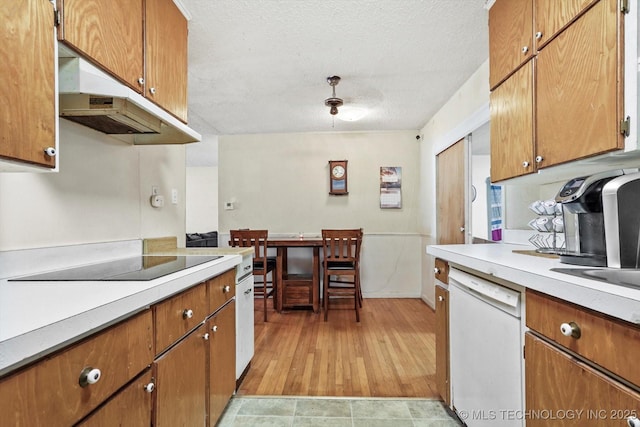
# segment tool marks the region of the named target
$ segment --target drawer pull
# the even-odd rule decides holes
[[[151,382],[147,384],[142,388],[148,393],[152,393],[153,392],[155,388],[155,384],[152,382]]]
[[[444,301],[444,297],[440,295],[439,297],[438,295],[438,300],[439,302],[443,302]]]
[[[217,332],[218,327],[219,326],[215,325],[210,329],[214,332]]]
[[[205,341],[209,340],[210,336],[209,333],[205,333],[203,336],[203,338]]]
[[[189,309],[185,309],[183,312],[183,319],[189,319],[193,318],[193,314],[194,316],[193,310]]]
[[[640,421],[637,417],[633,416],[631,416],[627,418],[627,423],[629,427],[640,427]]]
[[[223,291],[223,293],[229,293],[231,288],[229,287],[231,286],[228,285],[224,286]]]
[[[434,267],[434,273],[437,274],[435,275],[440,274],[441,271],[440,270],[438,267]]]
[[[568,323],[562,323],[560,327],[560,330],[563,335],[568,337],[572,337],[576,339],[580,338],[581,334],[581,331],[578,325],[574,322],[570,322]]]
[[[101,377],[101,371],[96,368],[88,367],[83,369],[80,375],[79,380],[79,385],[82,387],[86,387],[89,385],[97,383]]]

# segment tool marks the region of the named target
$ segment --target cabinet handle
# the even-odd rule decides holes
[[[205,341],[209,340],[210,336],[209,333],[205,333],[203,336],[203,338]]]
[[[527,161],[523,161],[522,164],[523,167],[525,168],[529,167],[530,163]]]
[[[191,319],[193,316],[194,315],[193,310],[189,309],[185,309],[183,312],[183,319]]]
[[[578,325],[574,322],[570,322],[568,323],[562,323],[560,327],[560,330],[563,335],[568,337],[572,337],[576,339],[579,339],[581,335],[581,331]]]
[[[543,33],[539,31],[540,32],[536,32],[535,34],[535,38],[537,39],[541,39],[543,35]]]
[[[529,51],[529,47],[528,46],[524,46],[523,48],[522,46],[522,53],[525,54]]]
[[[438,267],[434,267],[434,273],[436,274],[440,274],[441,271],[440,270]]]
[[[137,79],[139,85],[143,85],[144,83],[144,79],[143,77],[139,77],[138,80]]]
[[[101,377],[101,372],[98,368],[86,367],[81,373],[79,379],[79,385],[82,387],[86,387],[89,385],[97,383]]]
[[[231,288],[229,287],[231,286],[227,285],[223,287],[223,293],[229,293]]]
[[[640,427],[640,421],[637,417],[633,416],[629,416],[627,419],[627,423],[629,427]]]
[[[535,159],[536,163],[540,163],[545,159],[542,156],[538,155]]]
[[[149,90],[149,91],[152,95],[156,94],[156,90],[155,87],[151,87]]]
[[[438,295],[438,300],[439,302],[443,302],[444,301],[444,297],[440,295],[439,297]]]
[[[54,157],[57,153],[57,150],[53,147],[48,147],[44,149],[45,154],[50,157]]]
[[[211,329],[214,333],[217,332],[218,328],[218,326],[217,325],[213,325]]]
[[[465,228],[464,227],[460,227],[460,232],[464,232],[465,230]]]
[[[244,293],[245,295],[249,295],[252,291],[254,289],[250,288],[244,291]]]
[[[148,392],[146,393],[151,393],[153,392],[155,388],[155,384],[152,382],[149,383],[143,386],[144,391]]]

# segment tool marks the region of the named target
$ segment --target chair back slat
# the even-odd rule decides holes
[[[362,238],[362,229],[345,229],[343,230],[322,230],[322,237],[324,242],[323,247],[323,253],[325,262],[355,262],[358,260]]]
[[[255,252],[254,261],[261,261],[266,263],[267,253],[267,248],[268,230],[230,230],[230,238],[229,245],[236,247],[253,247]]]

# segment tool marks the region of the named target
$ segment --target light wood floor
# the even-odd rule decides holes
[[[255,321],[255,354],[249,371],[238,391],[238,396],[263,395],[379,397],[406,397],[439,398],[435,385],[435,314],[421,299],[364,299],[360,323],[356,323],[354,310],[350,308],[331,309],[328,322],[324,323],[322,313],[314,313],[309,310],[294,310],[278,314],[271,310],[267,324],[262,321],[261,300],[256,299]]]

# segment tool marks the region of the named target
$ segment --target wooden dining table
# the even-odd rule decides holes
[[[323,241],[321,237],[306,238],[273,238],[269,237],[267,241],[267,246],[277,248],[277,298],[276,309],[279,313],[284,309],[300,307],[305,307],[312,308],[316,314],[319,310],[320,276],[320,249],[323,245]],[[292,274],[288,272],[288,248],[312,248],[312,270],[309,272]]]

